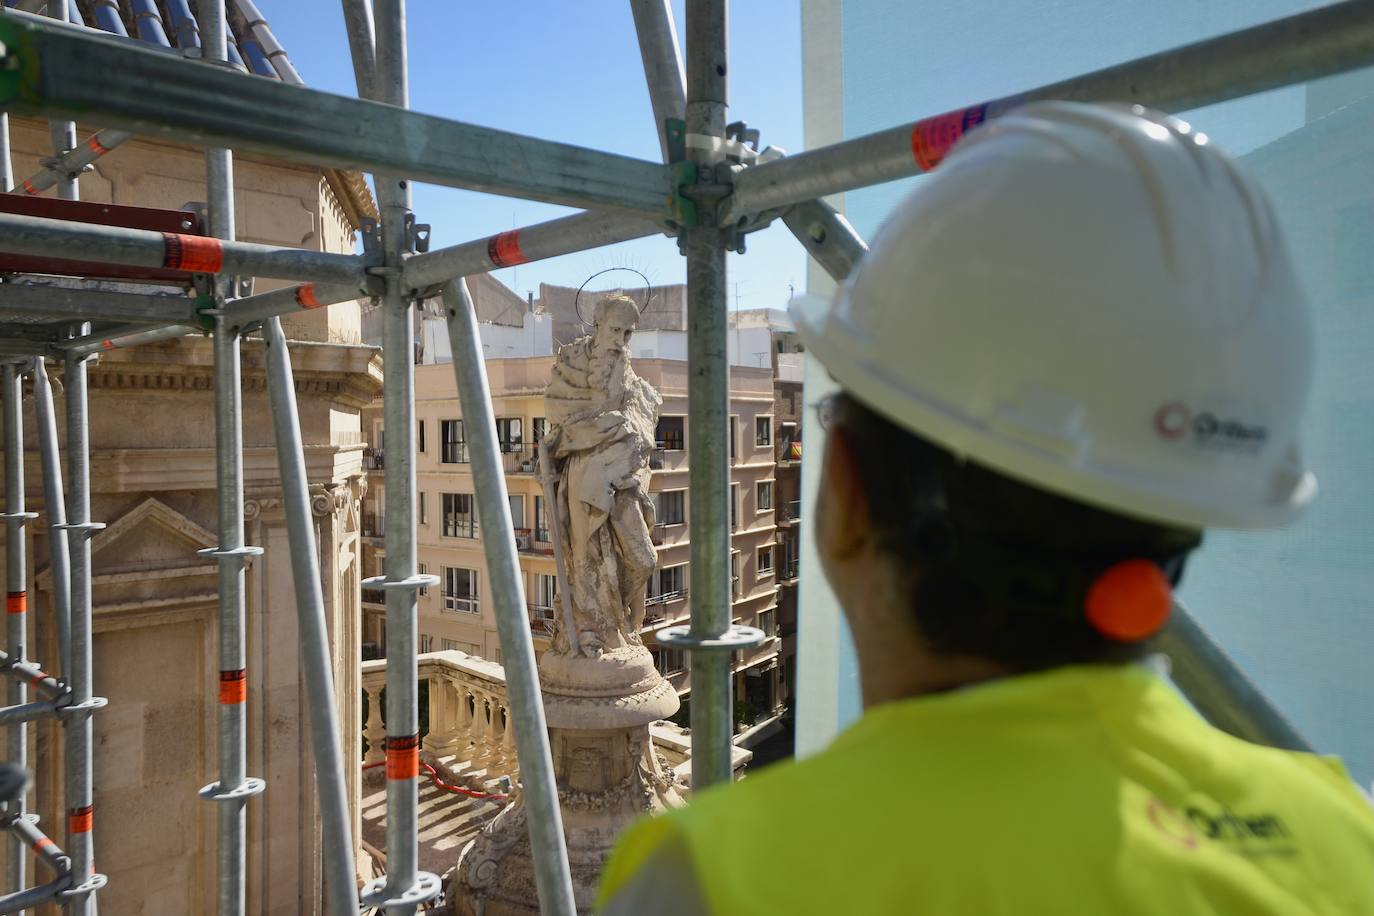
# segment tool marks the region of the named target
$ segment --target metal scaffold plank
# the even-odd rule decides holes
[[[0,107],[14,113],[56,115],[95,120],[133,133],[255,153],[316,165],[407,175],[417,180],[570,206],[627,211],[656,217],[665,211],[670,193],[670,171],[656,163],[411,112],[400,106],[339,96],[277,81],[264,80],[18,17],[0,17],[0,42],[5,46],[0,71]]]
[[[1262,25],[1144,57],[1025,92],[946,113],[743,170],[736,178],[733,199],[721,219],[725,226],[752,215],[830,194],[919,174],[933,168],[958,138],[970,128],[1033,100],[1113,101],[1139,104],[1171,112],[1184,111],[1374,64],[1374,1],[1347,0]]]

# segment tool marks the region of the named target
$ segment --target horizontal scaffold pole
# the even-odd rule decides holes
[[[0,252],[46,258],[76,252],[85,261],[203,273],[240,275],[303,281],[359,284],[365,282],[367,260],[360,256],[221,240],[209,237],[84,223],[0,212]]]
[[[731,224],[750,215],[839,192],[919,174],[933,168],[966,130],[1031,101],[1047,99],[1135,103],[1171,112],[1181,112],[1374,64],[1374,1],[1347,0],[1258,26],[1141,58],[1011,96],[989,101],[742,170],[735,178],[733,198],[721,222]]]
[[[406,261],[403,270],[404,281],[408,288],[420,290],[458,278],[649,236],[663,231],[662,227],[648,220],[616,214],[584,212],[413,256]]]
[[[182,295],[151,295],[55,286],[42,286],[17,283],[0,283],[0,318],[13,315],[27,315],[45,317],[54,320],[102,320],[132,323],[163,324],[173,323],[194,324],[198,322],[194,300]]]
[[[56,342],[48,349],[79,355],[87,355],[103,350],[120,349],[185,336],[189,333],[185,325],[173,325],[165,327],[149,329],[139,325],[123,325],[106,329],[100,332]]]
[[[0,107],[14,113],[92,120],[141,135],[250,152],[313,165],[407,175],[421,181],[577,207],[622,210],[656,217],[666,212],[671,186],[669,169],[657,163],[415,113],[398,106],[335,95],[164,55],[33,20],[1,16]]]
[[[107,128],[90,136],[86,141],[50,161],[45,160],[45,166],[15,189],[14,193],[37,195],[57,184],[61,179],[81,173],[87,167],[132,137],[129,132]]]

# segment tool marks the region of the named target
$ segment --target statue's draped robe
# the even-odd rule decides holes
[[[660,397],[650,385],[635,375],[626,357],[603,380],[588,338],[582,338],[560,349],[547,392],[548,439],[559,480],[558,509],[568,581],[580,651],[585,653],[638,642],[646,585],[657,563],[650,533],[655,521],[653,504],[649,496],[649,456],[654,447]],[[554,648],[566,650],[566,639],[557,639]]]

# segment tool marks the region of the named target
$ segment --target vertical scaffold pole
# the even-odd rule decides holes
[[[483,543],[505,666],[507,688],[512,705],[516,745],[541,912],[547,916],[575,916],[576,910],[556,783],[523,590],[522,577],[513,537],[500,534],[513,530],[475,309],[464,279],[448,283],[443,291],[456,383],[467,432],[478,514],[487,528]]]
[[[49,125],[54,161],[59,161],[63,155],[77,146],[75,121],[50,120]],[[58,198],[65,200],[79,200],[78,184],[75,177],[71,175],[60,175],[57,184]],[[64,23],[69,21],[69,0],[48,0],[47,13],[49,17]]]
[[[373,175],[381,211],[385,280],[383,342],[384,370],[383,411],[387,459],[384,466],[385,544],[385,577],[364,584],[386,590],[386,665],[385,740],[387,874],[364,889],[363,904],[384,908],[389,913],[410,916],[418,904],[436,897],[440,890],[439,877],[418,869],[418,779],[419,767],[417,631],[417,589],[423,585],[437,584],[437,577],[417,575],[414,507],[416,494],[414,392],[413,300],[402,284],[402,257],[410,247],[411,194],[407,178],[390,175]],[[408,106],[405,0],[377,0],[374,6],[376,71],[372,83],[378,101],[400,107]]]
[[[726,254],[724,233],[716,224],[714,202],[698,199],[699,217],[697,226],[688,230],[685,246],[688,309],[689,447],[694,459],[690,465],[691,559],[691,637],[698,641],[718,639],[728,632],[731,620],[728,435],[729,395],[728,388]],[[693,695],[690,709],[693,791],[731,778],[732,700],[731,653],[695,647],[691,658]],[[687,87],[686,120],[688,136],[724,137],[726,120],[727,0],[698,0],[687,5]],[[709,181],[715,164],[707,150],[694,149],[703,181]]]
[[[219,781],[203,788],[202,796],[218,803],[218,910],[221,916],[242,916],[246,905],[246,800],[266,788],[263,780],[246,775],[246,710],[247,690],[245,641],[246,565],[251,557],[262,554],[262,548],[245,545],[241,384],[241,349],[239,332],[224,319],[223,306],[229,281],[217,277],[213,282],[217,314],[214,333],[214,399],[218,504],[218,548],[200,552],[218,560],[219,608],[219,706],[218,737]],[[232,152],[212,147],[205,152],[209,225],[213,237],[232,241],[235,234]],[[203,4],[200,22],[204,57],[211,64],[227,60],[227,31],[224,3]]]
[[[3,417],[6,506],[3,516],[6,526],[6,652],[11,660],[27,662],[27,575],[24,525],[35,513],[25,512],[25,493],[22,406],[22,375],[14,364],[3,366]],[[25,888],[27,850],[18,836],[7,832],[10,838],[6,889],[12,893]],[[7,762],[22,768],[27,766],[27,727],[22,721],[7,726]],[[27,692],[24,680],[9,676],[7,698],[10,707],[26,703]],[[26,795],[21,793],[11,805],[11,812],[22,817],[26,809]]]
[[[49,570],[52,582],[51,590],[59,647],[59,672],[63,678],[69,678],[71,669],[70,608],[70,567],[69,538],[66,526],[65,496],[58,442],[57,423],[51,383],[47,374],[44,358],[35,358],[33,365],[33,383],[36,427],[49,540]]]
[[[347,801],[343,755],[335,692],[330,666],[329,643],[297,404],[290,355],[279,318],[273,317],[264,326],[267,362],[267,379],[282,485],[296,600],[302,667],[305,676],[318,797],[322,816],[323,854],[328,911],[335,916],[356,916],[358,909],[355,856]]]
[[[90,519],[89,426],[87,379],[87,356],[70,354],[65,358],[64,375],[67,415],[68,480],[68,539],[71,558],[71,671],[64,673],[71,690],[71,703],[63,710],[66,746],[68,813],[67,849],[72,861],[73,887],[62,894],[69,902],[71,913],[86,916],[95,912],[93,893],[105,884],[105,876],[94,873],[92,771],[92,712],[106,703],[102,698],[92,697],[91,592],[91,537],[105,526]]]

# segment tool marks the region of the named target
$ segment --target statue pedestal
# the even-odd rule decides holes
[[[682,804],[671,772],[654,751],[647,724],[674,714],[680,706],[675,690],[657,673],[649,650],[639,645],[613,648],[597,659],[547,653],[540,662],[541,683],[578,913],[590,913],[601,871],[619,833],[631,822],[644,814]],[[461,852],[449,895],[460,916],[524,916],[539,912],[523,803],[518,793],[506,808]]]

